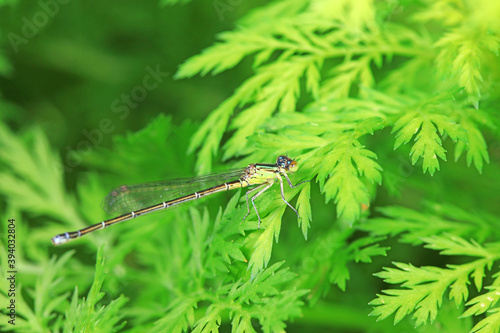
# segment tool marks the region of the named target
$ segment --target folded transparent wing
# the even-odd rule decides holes
[[[116,188],[109,192],[104,199],[101,206],[107,213],[120,215],[161,203],[190,194],[232,181],[237,180],[244,174],[245,169],[240,169],[210,174],[197,177],[159,181],[145,183],[132,185],[123,185]]]

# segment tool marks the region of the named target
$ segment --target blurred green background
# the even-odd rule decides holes
[[[201,121],[212,109],[229,96],[242,79],[241,71],[249,71],[246,65],[217,76],[175,81],[173,77],[179,65],[185,60],[213,43],[217,33],[232,28],[236,19],[264,1],[244,2],[221,15],[211,2],[165,6],[155,2],[117,1],[90,3],[79,1],[69,1],[65,4],[50,0],[37,2],[28,1],[7,3],[0,7],[0,37],[2,48],[0,87],[5,105],[0,108],[0,116],[17,132],[35,125],[41,126],[54,148],[58,146],[64,163],[69,151],[79,149],[78,143],[89,138],[85,134],[101,126],[100,122],[105,118],[111,121],[109,133],[104,133],[101,140],[94,140],[94,146],[109,146],[112,136],[141,129],[160,113],[172,116],[174,123],[179,124],[186,119]],[[147,95],[136,103],[132,102],[127,107],[125,100],[148,74],[147,68],[159,68],[162,73],[168,73],[156,88],[146,91]],[[78,166],[65,174],[71,184],[76,171],[82,170]]]

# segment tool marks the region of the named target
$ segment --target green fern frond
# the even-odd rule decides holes
[[[492,12],[494,16],[500,14],[500,6],[487,1],[479,1],[473,4],[465,2],[451,2],[443,0],[430,2],[428,6],[412,16],[418,21],[425,22],[434,21],[444,26],[445,34],[435,42],[434,46],[438,52],[436,59],[436,67],[443,77],[454,80],[458,86],[463,87],[467,93],[469,101],[477,110],[481,96],[483,78],[486,74],[484,53],[491,52],[497,55],[500,48],[500,39],[498,35],[500,28],[497,22],[487,18],[483,19],[485,11]]]
[[[221,312],[225,309],[216,305],[210,305],[207,310],[207,313],[195,323],[195,328],[191,331],[194,333],[219,333],[219,327],[221,323]]]
[[[349,60],[334,68],[332,75],[332,78],[325,79],[321,86],[320,93],[321,98],[332,99],[340,99],[347,98],[351,93],[352,86],[358,83],[363,87],[370,88],[374,86],[374,80],[372,72],[370,67],[373,59],[368,56],[363,56],[353,60]]]
[[[156,321],[154,325],[151,329],[151,332],[164,332],[181,333],[187,331],[189,327],[193,326],[195,322],[195,314],[194,312],[197,307],[197,304],[200,298],[198,294],[186,295],[171,302],[166,310],[166,314],[160,320]]]
[[[231,315],[238,315],[241,317],[253,317],[258,319],[264,332],[274,332],[282,330],[286,327],[284,322],[291,316],[299,316],[301,312],[300,308],[303,303],[299,298],[308,292],[305,290],[297,290],[294,288],[287,288],[280,293],[278,286],[285,284],[294,279],[296,275],[285,269],[278,269],[284,264],[281,262],[273,265],[255,275],[254,278],[243,283],[232,286],[227,296],[227,300],[231,306]]]
[[[500,309],[498,308],[494,308],[496,309],[493,309],[489,312],[487,317],[479,322],[472,328],[471,332],[476,333],[494,333],[499,331],[500,329]]]
[[[243,262],[247,262],[245,255],[242,253],[241,248],[244,239],[234,240],[235,239],[227,240],[237,234],[241,235],[245,233],[246,226],[239,223],[234,223],[230,218],[224,218],[225,216],[229,217],[231,211],[236,211],[238,201],[240,198],[240,194],[235,194],[228,203],[224,212],[221,211],[215,220],[214,231],[210,248],[211,251],[216,251],[220,257],[225,263],[229,264],[232,259]],[[209,262],[207,267],[214,266],[214,264]],[[214,256],[213,260],[217,260],[218,256]]]
[[[437,42],[435,46],[440,50],[436,60],[438,68],[442,71],[442,75],[449,75],[450,69],[453,76],[457,76],[459,85],[464,88],[470,97],[472,103],[477,109],[481,95],[479,86],[483,79],[480,70],[480,50],[476,39],[464,35],[462,31],[448,34]],[[451,68],[448,66],[452,63]]]
[[[262,124],[263,120],[271,116],[272,113],[277,106],[278,100],[270,99],[255,104],[248,108],[237,116],[232,125],[232,127],[237,129],[233,136],[229,139],[225,145],[225,152],[222,159],[227,159],[247,152],[246,148],[246,137],[254,133],[257,128]]]
[[[335,18],[342,21],[345,17],[323,2],[321,5],[310,9],[311,13],[299,13],[293,18],[285,17],[280,20],[253,25],[240,31],[231,32],[221,35],[222,43],[205,50],[202,54],[192,58],[182,65],[177,74],[178,78],[189,77],[197,74],[216,73],[234,66],[243,58],[255,53],[255,75],[246,81],[224,105],[218,108],[195,135],[190,147],[190,152],[201,147],[199,162],[212,160],[206,155],[215,152],[222,136],[222,132],[227,126],[228,117],[237,106],[247,108],[237,116],[229,127],[236,130],[233,136],[226,142],[224,159],[249,153],[247,137],[255,132],[276,110],[285,113],[295,111],[297,99],[301,94],[300,82],[305,81],[305,90],[315,99],[326,99],[339,96],[346,97],[356,82],[364,87],[374,87],[374,81],[371,65],[381,66],[383,54],[401,53],[408,54],[421,53],[418,35],[400,31],[400,35],[391,40],[375,34],[361,33],[357,30],[351,31],[342,31],[343,25],[334,20],[311,20],[311,15],[323,7],[322,14],[329,10]],[[322,69],[326,59],[343,58],[344,62],[334,66],[325,80],[321,82]],[[374,25],[373,11],[368,3],[358,4],[370,13],[357,28]],[[356,16],[360,14],[345,4],[341,4],[341,9]],[[402,40],[412,40],[413,45],[401,48]],[[380,52],[376,46],[386,46],[387,50]],[[278,55],[275,60],[269,61],[274,54]],[[361,56],[354,59],[353,54]]]
[[[77,288],[75,290],[71,304],[67,314],[64,329],[69,332],[76,331],[84,332],[91,331],[97,331],[110,332],[122,328],[125,324],[124,322],[120,323],[124,315],[121,309],[128,300],[122,296],[110,302],[107,306],[96,309],[96,305],[103,298],[104,294],[101,290],[106,274],[106,267],[103,256],[103,247],[98,249],[94,281],[86,299],[79,301],[78,298]]]
[[[400,240],[405,243],[409,243],[415,245],[420,245],[426,237],[447,233],[459,236],[471,236],[482,241],[491,235],[491,224],[487,219],[483,219],[479,213],[472,213],[466,212],[455,206],[436,206],[423,212],[399,206],[390,206],[388,207],[379,207],[377,210],[387,217],[378,217],[372,218],[358,226],[363,230],[367,231],[376,236],[394,236],[399,235]]]
[[[20,210],[41,216],[46,215],[58,220],[83,227],[84,223],[73,205],[73,199],[65,190],[61,172],[64,166],[51,149],[46,137],[39,129],[33,130],[23,141],[21,137],[15,135],[0,122],[0,141],[2,148],[0,152],[0,161],[5,167],[4,171],[0,172],[0,192],[10,198],[10,204]],[[46,233],[47,241],[50,233]],[[55,228],[50,228],[54,233]]]
[[[496,306],[500,298],[500,281],[498,272],[496,278],[492,285],[484,288],[489,291],[476,297],[475,297],[466,304],[470,308],[462,314],[461,318],[464,318],[486,314],[486,318],[479,321],[470,332],[490,333],[497,332],[500,328],[500,319],[499,315],[500,309]]]
[[[45,268],[41,274],[36,277],[36,282],[34,288],[26,288],[16,281],[15,296],[16,313],[15,324],[16,329],[29,332],[44,331],[48,331],[52,325],[51,321],[60,316],[59,309],[67,305],[66,299],[69,294],[54,295],[54,290],[56,290],[61,283],[62,279],[60,275],[64,267],[72,257],[75,251],[69,251],[59,258],[53,257],[46,264]],[[6,305],[9,300],[5,291],[12,289],[6,286],[0,294],[0,298]],[[5,332],[12,327],[7,321],[3,321],[0,326],[5,328]],[[7,276],[2,273],[2,279],[7,281]],[[3,258],[7,258],[7,254],[2,252]],[[35,299],[34,305],[28,300]],[[21,258],[18,254],[15,258]],[[15,277],[19,279],[19,274]],[[3,250],[8,247],[2,247]],[[37,266],[35,269],[40,270]],[[21,268],[25,266],[18,266]]]
[[[312,220],[312,213],[310,199],[310,190],[311,186],[310,183],[301,185],[303,186],[298,197],[297,202],[296,208],[299,214],[300,218],[298,221],[299,226],[301,229],[305,239],[307,240],[307,234],[310,227],[310,223]]]
[[[375,274],[386,282],[392,284],[401,284],[402,289],[396,289],[384,290],[384,295],[377,295],[378,298],[369,303],[376,307],[370,315],[378,316],[380,321],[395,313],[394,323],[398,323],[407,315],[414,312],[413,317],[417,326],[424,324],[428,321],[433,322],[436,316],[446,290],[450,289],[449,298],[458,306],[468,300],[468,295],[469,274],[473,276],[477,289],[481,288],[484,275],[484,269],[491,266],[495,260],[500,259],[500,255],[497,248],[490,248],[482,247],[478,244],[468,242],[458,237],[437,236],[423,239],[429,248],[442,250],[442,254],[449,255],[461,254],[480,258],[467,264],[457,265],[449,265],[446,269],[435,267],[427,267],[417,268],[410,264],[395,263],[396,269],[387,268],[382,272]],[[472,254],[467,250],[472,248]]]
[[[305,52],[315,54],[320,54],[325,52],[324,48],[327,44],[315,44],[316,39],[306,38],[309,37],[315,38],[309,33],[314,29],[311,22],[306,22],[307,24],[301,25],[297,22],[286,18],[276,22],[261,24],[251,29],[245,28],[232,32],[221,33],[219,36],[221,43],[204,50],[201,54],[193,57],[180,66],[179,70],[176,74],[176,78],[186,78],[199,74],[203,76],[208,73],[217,74],[223,71],[231,68],[238,64],[244,57],[256,53],[255,66],[257,67],[266,62],[274,52],[283,52],[279,60],[287,62],[296,58],[292,54]],[[277,66],[282,66],[278,61]]]
[[[489,291],[481,295],[475,297],[465,304],[470,307],[465,311],[461,317],[467,317],[475,315],[475,316],[480,315],[488,311],[493,308],[497,304],[500,299],[500,274],[497,272],[495,281],[489,286],[486,286],[485,289]]]
[[[489,155],[487,149],[487,145],[483,135],[479,128],[482,126],[486,126],[490,127],[494,125],[492,121],[484,112],[477,110],[464,109],[459,113],[460,123],[464,129],[468,132],[468,142],[458,141],[455,147],[455,160],[458,160],[464,151],[467,151],[466,157],[467,165],[469,166],[473,163],[477,170],[478,170],[481,174],[484,162],[489,163]]]
[[[251,42],[253,38],[243,31],[238,33],[226,33],[218,35],[222,43],[206,49],[199,55],[193,56],[188,61],[181,65],[175,76],[176,79],[184,78],[188,78],[198,74],[203,76],[208,73],[217,74],[233,67],[239,63],[244,57],[255,52],[260,48],[258,44],[259,40],[259,36],[254,36],[257,40],[255,44]],[[247,43],[243,43],[242,35],[249,39]],[[234,49],[228,48],[226,44],[231,44]]]
[[[253,252],[249,262],[248,267],[251,268],[251,276],[253,277],[267,265],[271,257],[272,249],[274,240],[278,241],[281,228],[281,219],[286,207],[284,206],[273,211],[265,220],[263,224],[263,228],[265,225],[265,230],[259,235],[255,243]]]
[[[426,243],[426,247],[435,250],[442,250],[439,254],[448,255],[464,255],[469,256],[482,257],[486,258],[490,256],[491,253],[495,251],[495,249],[487,249],[482,246],[474,241],[467,241],[462,238],[453,236],[441,237],[434,236],[436,237],[427,237],[422,239],[423,242]],[[476,284],[477,288],[481,289],[481,284]]]
[[[487,146],[482,133],[478,129],[478,128],[469,124],[463,123],[463,127],[468,133],[468,145],[464,142],[457,142],[457,145],[455,147],[455,160],[458,160],[463,152],[463,151],[467,150],[466,160],[469,167],[473,163],[477,170],[481,173],[483,168],[483,162],[489,163],[489,156],[487,150]]]
[[[410,154],[412,157],[412,164],[416,163],[421,156],[423,159],[423,168],[424,174],[427,170],[432,175],[440,168],[438,157],[446,162],[446,151],[442,146],[442,141],[440,137],[445,133],[449,135],[451,139],[455,141],[460,140],[467,144],[468,140],[467,132],[459,125],[455,123],[451,118],[443,115],[434,113],[430,110],[417,110],[407,113],[397,120],[393,128],[393,133],[397,131],[394,147],[396,149],[403,144],[408,143],[416,134],[415,143],[412,147]]]
[[[228,314],[233,324],[233,330],[245,332],[255,332],[251,319],[258,320],[264,332],[275,332],[277,328],[286,328],[285,322],[291,315],[296,316],[300,315],[300,308],[302,304],[299,298],[305,294],[306,290],[287,289],[283,290],[283,286],[295,278],[294,274],[285,269],[280,269],[284,262],[280,262],[259,272],[253,278],[244,281],[240,280],[220,287],[212,292],[198,292],[186,296],[182,302],[176,302],[169,307],[167,315],[157,322],[154,328],[155,332],[165,331],[174,332],[181,332],[189,326],[193,328],[193,332],[218,332],[222,321]],[[194,310],[199,302],[204,300],[211,302],[205,313],[195,321]]]
[[[334,198],[337,205],[337,216],[351,224],[358,219],[361,213],[362,204],[369,206],[370,198],[367,187],[361,180],[361,176],[370,182],[380,184],[381,180],[381,168],[379,164],[375,162],[376,156],[374,153],[366,149],[351,135],[344,135],[339,138],[331,149],[326,155],[321,157],[321,163],[316,159],[312,161],[318,173],[318,179],[321,191],[325,193],[326,201]]]

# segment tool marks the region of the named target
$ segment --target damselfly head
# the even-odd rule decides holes
[[[291,172],[295,172],[297,170],[298,166],[297,162],[294,160],[286,156],[282,155],[277,158],[277,165],[282,168],[283,168],[287,171]]]

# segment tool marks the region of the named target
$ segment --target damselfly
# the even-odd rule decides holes
[[[156,182],[127,186],[121,186],[108,193],[103,202],[103,207],[108,213],[123,214],[119,216],[76,231],[59,234],[52,238],[52,244],[57,245],[63,244],[89,233],[143,215],[168,208],[215,193],[244,187],[255,186],[246,193],[247,212],[244,219],[250,214],[249,194],[257,193],[250,199],[258,218],[260,227],[261,219],[254,201],[278,180],[280,184],[282,200],[299,216],[297,210],[285,199],[282,175],[286,179],[290,187],[294,188],[306,181],[293,185],[288,176],[287,172],[294,173],[299,166],[296,161],[285,156],[279,156],[275,164],[251,164],[243,169],[224,173],[214,174],[188,179],[169,181]],[[218,185],[199,190],[204,186],[213,185],[216,180]]]

